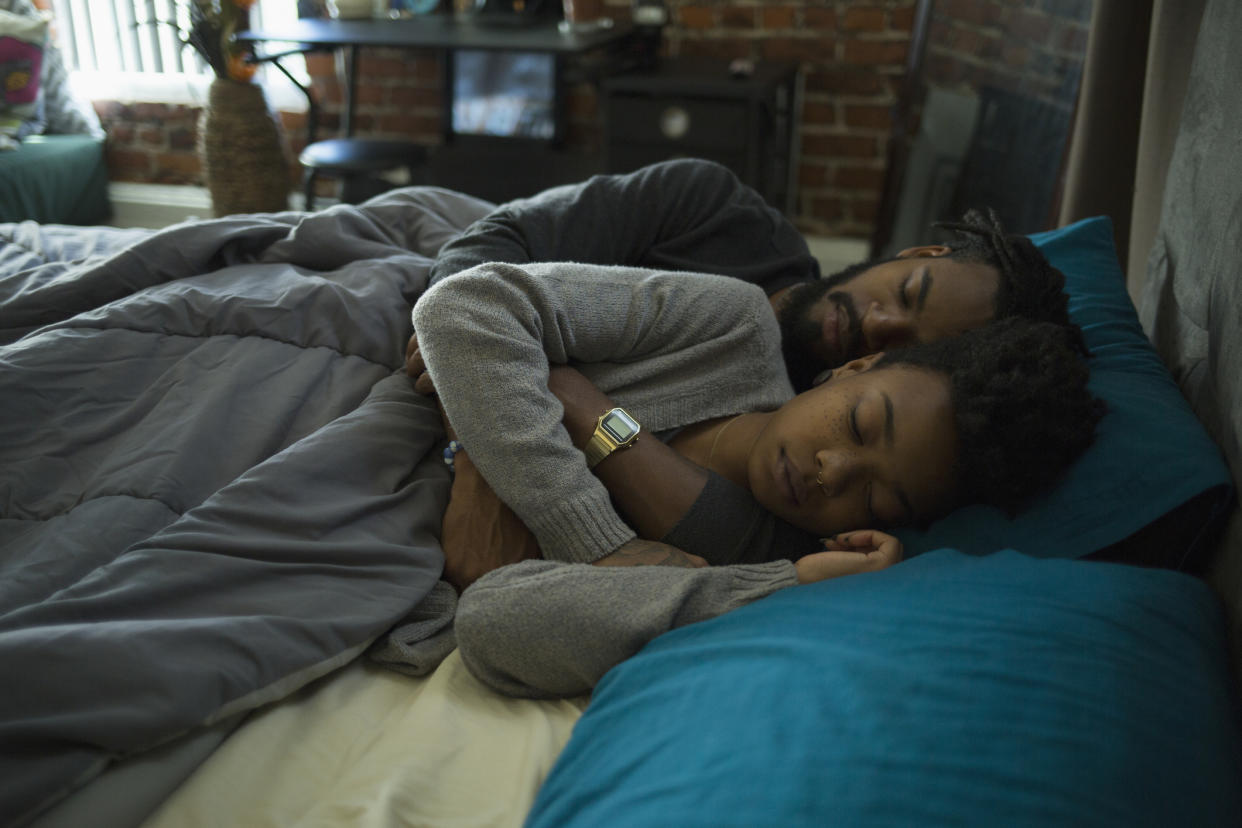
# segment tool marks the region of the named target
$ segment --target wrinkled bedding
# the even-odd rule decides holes
[[[0,780],[0,821],[25,821],[99,775],[109,764],[285,696],[353,659],[405,617],[437,581],[443,563],[437,537],[449,481],[438,454],[443,435],[434,405],[414,394],[401,370],[411,306],[424,288],[430,261],[443,243],[492,207],[486,202],[436,188],[404,188],[359,205],[318,212],[237,216],[158,231],[0,224]]]

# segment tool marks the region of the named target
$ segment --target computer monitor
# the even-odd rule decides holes
[[[552,142],[558,139],[560,131],[557,67],[556,57],[550,53],[461,49],[453,52],[451,87],[452,100],[450,132],[456,135],[476,135]]]

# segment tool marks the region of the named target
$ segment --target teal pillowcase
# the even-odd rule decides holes
[[[961,509],[921,531],[898,531],[908,556],[947,546],[973,554],[986,554],[1002,548],[1014,548],[1035,556],[1078,558],[1115,544],[1200,494],[1209,493],[1205,507],[1186,514],[1191,524],[1174,533],[1180,542],[1168,548],[1169,558],[1158,562],[1176,569],[1198,553],[1195,547],[1207,515],[1221,514],[1231,499],[1232,485],[1227,466],[1145,335],[1125,287],[1125,279],[1115,253],[1111,220],[1100,216],[1030,237],[1052,264],[1065,274],[1071,319],[1081,327],[1091,353],[1089,389],[1108,403],[1109,411],[1099,425],[1097,439],[1054,489],[1042,496],[1012,520],[995,508],[975,505]]]
[[[1242,751],[1236,693],[1227,665],[1223,612],[1207,586],[1182,573],[1096,562],[1031,558],[1008,550],[978,558],[947,550],[927,554],[884,571],[792,588],[726,615],[665,634],[606,675],[538,796],[526,825],[536,828],[676,826],[976,826],[1234,826],[1242,807]]]

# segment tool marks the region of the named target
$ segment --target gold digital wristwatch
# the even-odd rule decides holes
[[[592,468],[615,451],[629,447],[636,441],[641,428],[639,423],[623,409],[618,407],[608,411],[598,419],[594,433],[584,449],[588,467]]]

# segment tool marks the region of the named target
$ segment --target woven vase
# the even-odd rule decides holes
[[[198,148],[215,215],[219,217],[236,213],[279,212],[287,209],[291,179],[281,129],[267,102],[262,85],[215,78],[210,85],[208,102],[200,115]]]

